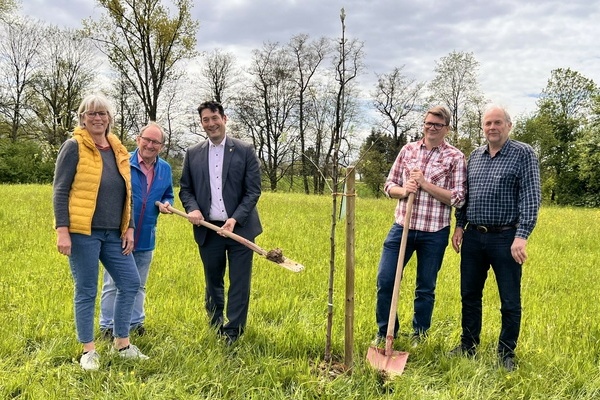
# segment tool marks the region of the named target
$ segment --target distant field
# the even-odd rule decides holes
[[[139,363],[109,357],[109,343],[97,342],[102,358],[101,370],[92,374],[79,368],[80,345],[76,341],[73,318],[73,285],[66,258],[56,252],[50,186],[0,186],[2,202],[0,217],[0,399],[449,399],[600,399],[600,337],[598,287],[600,281],[599,210],[544,207],[528,248],[530,260],[524,265],[522,334],[517,351],[520,368],[509,374],[496,366],[495,351],[500,324],[499,301],[492,273],[485,288],[482,346],[476,359],[449,358],[445,355],[460,339],[459,256],[448,249],[438,283],[437,298],[429,340],[411,352],[404,375],[385,385],[364,359],[375,330],[374,313],[376,270],[382,242],[392,222],[394,200],[357,197],[356,206],[356,258],[354,367],[351,375],[331,377],[316,368],[322,361],[325,344],[331,212],[331,196],[307,196],[302,194],[264,193],[258,205],[265,231],[256,241],[263,249],[282,248],[286,256],[305,265],[306,270],[296,275],[256,255],[248,330],[236,345],[227,349],[208,329],[203,304],[204,290],[202,269],[188,221],[175,215],[160,217],[158,245],[149,278],[147,308],[147,336],[132,339],[152,359]],[[344,248],[345,225],[343,221],[338,225],[334,305],[333,354],[340,361],[344,351]],[[403,332],[410,332],[415,265],[414,260],[408,265],[400,294],[399,311]],[[407,348],[409,341],[404,337],[394,341],[397,349]]]

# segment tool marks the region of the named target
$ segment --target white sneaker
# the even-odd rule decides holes
[[[135,358],[144,360],[149,359],[149,357],[145,355],[140,351],[138,347],[132,344],[130,344],[127,349],[117,351],[120,357],[129,359],[133,359]]]
[[[80,363],[81,367],[85,370],[90,371],[94,371],[99,369],[100,365],[100,356],[95,350],[91,350],[81,356]]]

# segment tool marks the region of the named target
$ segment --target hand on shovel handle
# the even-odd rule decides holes
[[[304,266],[288,259],[278,254],[276,258],[270,255],[275,251],[268,252],[253,242],[232,232],[224,230],[219,227],[204,220],[199,223],[203,226],[244,245],[260,255],[266,258],[270,261],[272,261],[285,268],[294,272],[299,272],[304,269]],[[189,216],[188,214],[169,205],[168,210],[175,214],[183,217],[189,220]],[[158,206],[159,202],[154,203]],[[280,262],[281,258],[284,260]]]

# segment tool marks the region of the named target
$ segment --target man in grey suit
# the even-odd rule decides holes
[[[192,224],[195,238],[203,265],[206,284],[205,306],[210,318],[210,325],[226,340],[227,344],[233,344],[244,331],[247,319],[250,291],[253,251],[247,247],[212,230],[198,225],[204,220],[221,227],[225,231],[233,232],[251,241],[263,231],[256,207],[261,193],[261,175],[259,162],[254,149],[251,145],[240,140],[227,136],[225,130],[227,119],[222,105],[214,101],[209,101],[201,104],[198,108],[202,126],[209,139],[191,147],[186,152],[183,165],[179,196]],[[227,261],[229,265],[229,286],[226,315],[224,319],[225,297],[224,277]]]

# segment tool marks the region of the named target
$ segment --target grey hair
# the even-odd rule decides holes
[[[80,128],[84,128],[84,115],[86,111],[95,110],[103,110],[107,111],[109,123],[107,129],[105,133],[107,135],[111,130],[114,124],[114,109],[111,102],[104,96],[100,94],[90,94],[82,100],[78,109],[78,119]]]
[[[150,121],[146,126],[142,127],[139,133],[139,136],[143,136],[142,135],[147,129],[151,127],[155,127],[160,131],[161,135],[161,141],[164,143],[166,140],[166,135],[164,130],[161,125],[153,121]]]
[[[505,120],[508,124],[512,124],[511,116],[508,112],[505,107],[495,104],[487,104],[485,108],[483,115],[484,117],[489,111],[494,110],[500,110],[504,115]]]

